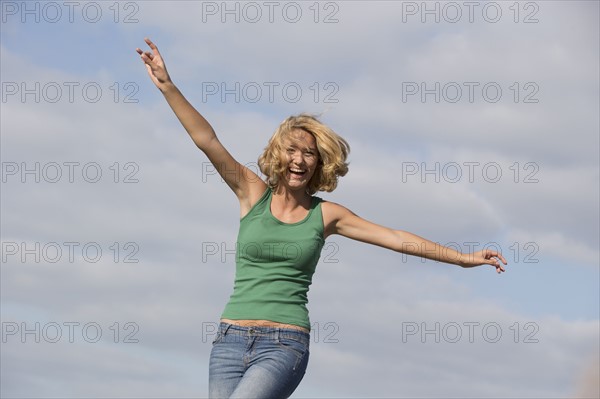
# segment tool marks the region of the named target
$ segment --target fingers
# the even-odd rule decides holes
[[[488,265],[493,266],[496,270],[498,274],[505,272],[505,268],[502,265],[502,263],[507,264],[506,260],[499,252],[492,250],[486,249],[488,250],[482,250],[476,253],[473,253],[474,259],[469,259],[472,263],[470,267],[484,265]]]
[[[488,259],[492,258],[494,257],[499,259],[500,260],[506,265],[507,263],[506,259],[504,258],[502,254],[496,251],[491,250],[487,250],[486,254],[484,256]]]
[[[148,37],[144,38],[145,41],[149,46],[152,50],[158,52],[158,48],[157,47]]]
[[[498,254],[497,256],[501,259],[504,264],[507,265],[507,261],[506,260],[502,255],[503,254]]]
[[[486,250],[483,254],[483,256],[486,261],[485,263],[486,263],[496,268],[497,273],[499,274],[503,272],[505,272],[505,270],[500,261],[506,265],[507,264],[506,260],[499,252],[491,250]]]
[[[497,265],[496,266],[496,270],[498,274],[503,273],[501,272],[505,272],[505,270],[503,266],[499,264]]]
[[[156,63],[154,62],[153,62],[155,57],[149,52],[144,52],[140,49],[138,47],[136,50],[141,57],[145,64],[152,67],[156,67]]]
[[[498,274],[499,274],[506,271],[505,270],[504,268],[497,259],[493,258],[488,261],[490,265],[494,266],[495,267]]]
[[[161,59],[161,57],[160,53],[157,47],[150,39],[146,37],[144,40],[148,45],[151,49],[153,51],[145,51],[145,52],[139,48],[136,48],[136,52],[138,52],[143,60],[148,64],[152,61],[154,61],[156,57],[159,63]]]
[[[158,55],[160,54],[157,47],[150,39],[146,37],[144,40],[148,45],[151,48],[152,52],[148,51],[144,53],[148,56],[148,58],[153,59],[154,55]],[[139,48],[136,48],[136,53],[137,51],[141,56],[144,52]]]
[[[146,53],[142,53],[142,57],[146,57],[147,59],[152,60],[154,59],[154,55],[153,54],[149,52],[144,52]]]

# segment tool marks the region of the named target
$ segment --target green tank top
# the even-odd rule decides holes
[[[230,298],[221,317],[231,319],[267,320],[300,326],[311,330],[307,306],[307,293],[324,244],[323,232],[324,228],[321,209],[322,198],[313,196],[308,215],[301,221],[294,223],[284,223],[273,216],[271,210],[272,190],[268,187],[259,200],[241,220],[236,247],[236,273],[233,293]]]

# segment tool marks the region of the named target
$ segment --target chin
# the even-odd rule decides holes
[[[304,190],[307,188],[308,184],[304,183],[300,184],[296,184],[288,182],[288,188],[292,189],[293,190]]]
[[[302,181],[294,180],[287,178],[286,181],[286,186],[290,189],[295,190],[306,189],[308,186],[308,181]]]

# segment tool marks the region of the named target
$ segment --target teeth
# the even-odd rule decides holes
[[[306,172],[303,170],[290,168],[290,170],[293,172],[302,173]]]

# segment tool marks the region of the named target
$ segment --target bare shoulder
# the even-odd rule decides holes
[[[398,238],[395,231],[387,227],[372,222],[357,215],[344,206],[334,203],[327,203],[323,209],[324,229],[325,227],[324,237],[334,234],[338,234],[347,238],[395,250],[398,246]]]
[[[324,218],[327,216],[329,219],[333,219],[337,217],[346,212],[351,212],[347,208],[337,203],[326,200],[322,200],[321,205]]]
[[[323,200],[321,204],[321,208],[323,217],[324,229],[324,237],[337,233],[337,226],[338,222],[344,218],[344,216],[350,215],[354,214],[350,210],[343,206],[337,203]]]

